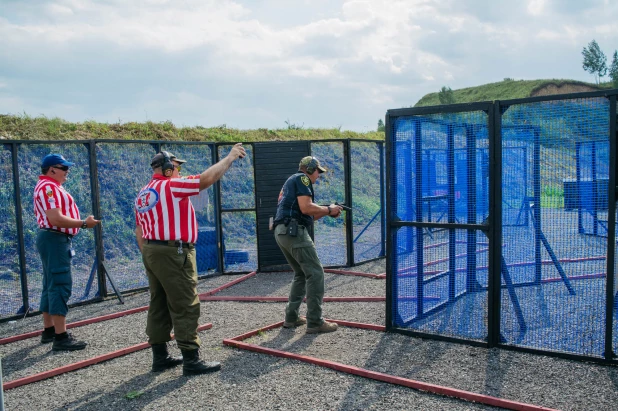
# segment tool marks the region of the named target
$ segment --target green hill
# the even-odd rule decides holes
[[[544,80],[521,80],[505,79],[504,81],[455,90],[453,90],[453,95],[456,103],[465,103],[523,98],[535,96],[555,94],[564,94],[568,93],[594,91],[612,88],[612,82],[602,83],[600,85],[573,80],[558,79]],[[425,95],[413,107],[440,105],[439,94],[440,93],[436,92]]]

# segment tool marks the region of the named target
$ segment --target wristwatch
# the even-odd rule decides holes
[[[82,220],[82,224],[81,227],[82,229],[86,229],[87,227],[86,220]]]

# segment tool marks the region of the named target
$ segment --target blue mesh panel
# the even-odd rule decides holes
[[[328,171],[321,175],[314,186],[316,204],[330,204],[336,202],[345,203],[345,178],[343,156],[343,142],[337,142],[319,143],[313,142],[311,146],[312,155],[316,156]],[[345,211],[337,220],[326,216],[314,223],[314,239],[319,258],[324,266],[341,266],[347,264],[347,248],[345,232]]]
[[[467,223],[480,224],[487,217],[489,209],[489,185],[487,115],[482,112],[402,117],[393,122],[393,146],[391,170],[391,199],[392,211],[396,218],[409,222]],[[480,231],[407,227],[401,227],[393,235],[393,317],[397,326],[423,332],[461,338],[483,340],[486,336],[488,242]]]
[[[246,209],[255,207],[255,199],[253,161],[253,146],[249,145],[243,145],[247,153],[245,158],[236,160],[220,180],[221,184],[221,205],[223,209]],[[231,151],[232,145],[219,146],[219,158],[222,159]]]
[[[231,272],[252,271],[257,269],[257,249],[256,226],[256,217],[255,212],[224,212],[222,215],[222,223],[224,250],[225,254],[224,269],[225,272]]]
[[[216,216],[214,206],[214,187],[212,186],[207,189],[202,191],[199,195],[190,197],[192,203],[195,210],[199,233],[196,245],[196,259],[198,274],[201,276],[211,274],[218,270],[218,262],[217,241],[215,223]],[[181,176],[198,175],[212,165],[211,156],[211,146],[204,144],[164,144],[161,149],[172,152],[176,157],[188,161],[182,165]]]
[[[222,219],[224,258],[224,272],[230,272],[249,271],[257,269],[257,253],[256,220],[255,212],[223,212]],[[221,199],[222,209],[227,210],[255,208],[255,201],[253,161],[253,145],[244,145],[247,155],[244,159],[237,159],[221,179]],[[219,146],[219,158],[222,159],[231,151],[232,145]]]
[[[529,218],[528,213],[525,213],[525,198],[528,194],[528,187],[531,183],[528,178],[532,171],[528,169],[532,163],[532,149],[528,146],[527,141],[515,140],[511,140],[507,138],[504,143],[502,153],[503,182],[502,199],[503,226],[527,226],[529,222]],[[507,135],[514,131],[508,128],[503,132]],[[513,144],[513,146],[508,146],[505,144]]]
[[[0,185],[0,207],[3,211],[3,217],[0,222],[0,318],[9,316],[19,313],[23,308],[23,303],[20,279],[20,268],[19,261],[17,227],[15,211],[14,184],[13,173],[12,168],[13,164],[10,150],[6,147],[0,151],[0,171],[4,177],[3,181]]]
[[[419,233],[420,228],[404,227],[396,231],[393,237],[394,258],[393,273],[393,295],[396,295],[393,316],[396,326],[416,331],[462,338],[481,340],[487,336],[486,323],[487,301],[487,281],[487,262],[488,248],[485,238],[479,233],[477,239],[466,230],[455,230],[451,235],[446,230],[436,234],[431,238]],[[420,234],[423,238],[423,250],[414,249],[411,253],[406,251],[406,242],[409,237],[415,237]],[[469,253],[470,244],[476,252]]]
[[[607,144],[609,131],[608,118],[608,102],[604,97],[521,104],[508,108],[502,117],[503,147],[526,146],[528,163],[520,168],[503,168],[503,179],[510,182],[508,188],[503,186],[503,191],[512,190],[514,185],[507,175],[522,174],[519,191],[527,192],[521,207],[530,222],[523,226],[507,226],[505,220],[503,230],[503,256],[507,269],[502,272],[503,285],[508,275],[518,287],[504,287],[502,293],[502,309],[501,322],[502,332],[508,343],[538,349],[566,352],[592,356],[601,356],[604,350],[605,292],[605,279],[607,238],[583,235],[578,226],[578,215],[573,209],[598,209],[600,205],[593,186],[582,184],[587,180],[608,175],[608,161],[602,157],[608,150],[599,150],[595,156],[591,142]],[[596,172],[591,171],[585,159],[578,167],[578,157],[589,159],[595,158]],[[571,197],[574,189],[576,194],[575,200]]]
[[[42,281],[42,266],[35,244],[38,227],[34,213],[33,204],[33,190],[39,179],[41,159],[49,153],[60,153],[70,161],[77,164],[70,169],[68,180],[62,185],[73,197],[80,211],[80,215],[84,218],[92,213],[90,174],[88,148],[82,144],[20,144],[18,150],[18,156],[21,197],[23,211],[24,237],[30,306],[35,310],[39,309]],[[81,230],[79,234],[73,238],[73,244],[76,254],[72,261],[73,291],[69,304],[93,298],[96,291],[96,286],[89,295],[85,295],[86,288],[95,259],[94,230]]]
[[[135,236],[135,222],[134,201],[141,188],[150,181],[152,174],[150,163],[152,158],[156,153],[155,147],[146,143],[97,143],[97,161],[104,251],[106,267],[120,291],[125,291],[144,287],[148,285],[141,257]],[[109,293],[114,293],[108,281],[107,288]]]
[[[607,236],[608,229],[607,224],[607,216],[608,206],[607,202],[609,177],[608,173],[609,167],[609,141],[584,141],[576,144],[576,178],[564,181],[564,193],[565,209],[578,211],[579,233],[585,234]]]
[[[616,270],[614,270],[614,277],[613,275],[614,287],[613,291],[614,299],[614,306],[610,308],[613,310],[613,328],[612,332],[613,342],[613,352],[618,354],[618,291],[618,275],[616,275]],[[618,267],[618,258],[615,254],[614,261],[614,267]],[[616,241],[618,244],[618,230],[616,233]],[[618,211],[616,216],[618,218]]]
[[[356,263],[384,255],[382,218],[382,210],[380,198],[381,193],[380,186],[380,150],[379,143],[361,142],[350,142],[351,182],[352,191],[354,259]]]

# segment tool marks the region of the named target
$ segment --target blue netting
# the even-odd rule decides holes
[[[312,142],[311,151],[329,171],[321,175],[314,186],[315,196],[315,202],[319,204],[330,204],[336,202],[345,203],[345,178],[343,156],[343,142]],[[325,217],[315,222],[314,227],[314,235],[317,252],[321,262],[326,266],[342,266],[347,264],[347,248],[345,230],[345,212],[337,219]]]
[[[381,143],[363,142],[350,142],[351,179],[353,216],[353,241],[355,262],[376,258],[385,255],[383,236],[382,216],[383,212],[381,197],[381,177],[379,165],[381,164]]]
[[[0,185],[0,208],[3,212],[4,218],[0,219],[0,317],[14,315],[23,310],[23,301],[21,289],[16,216],[14,190],[14,181],[12,171],[13,163],[11,153],[7,146],[0,151],[0,171],[2,175],[7,177]]]
[[[145,143],[97,143],[97,161],[104,253],[106,268],[120,291],[125,291],[143,287],[147,287],[148,283],[135,236],[135,222],[134,201],[141,188],[149,182],[152,175],[150,164],[151,159],[157,152],[155,146]],[[108,282],[107,287],[110,293],[114,291]]]
[[[391,196],[394,218],[408,222],[459,223],[480,224],[488,217],[489,197],[487,114],[481,112],[401,117],[393,122],[394,139],[391,169]],[[486,337],[486,300],[488,243],[481,231],[408,227],[401,227],[393,235],[393,316],[396,326],[418,331],[456,337],[479,340]]]
[[[525,213],[525,198],[528,192],[528,177],[531,173],[532,155],[532,150],[529,146],[526,141],[516,140],[512,141],[506,137],[502,150],[502,156],[503,178],[502,204],[503,222],[503,226],[526,226],[530,223],[528,213]],[[516,131],[507,127],[503,132],[505,137]]]
[[[100,142],[94,145],[99,193],[100,213],[105,267],[120,291],[128,291],[147,287],[147,280],[135,238],[134,198],[151,177],[150,161],[159,144],[151,142]],[[254,188],[253,145],[246,145],[247,157],[234,163],[221,180],[221,210],[216,209],[213,187],[190,199],[195,207],[200,232],[196,246],[198,271],[201,276],[223,271],[228,272],[248,271],[257,269],[256,209]],[[27,274],[30,307],[38,310],[41,282],[41,263],[33,242],[38,231],[32,209],[32,192],[40,173],[39,163],[42,157],[52,151],[61,153],[76,163],[65,186],[74,197],[83,216],[93,214],[88,149],[90,143],[63,142],[58,144],[20,143],[18,151],[26,255],[24,263]],[[351,151],[354,175],[363,176],[351,182],[355,209],[353,229],[357,253],[355,263],[375,257],[382,253],[380,206],[380,151],[376,143],[355,143]],[[1,152],[7,178],[0,186],[0,205],[8,217],[0,223],[0,302],[3,307],[0,317],[10,316],[20,310],[22,303],[18,249],[10,149]],[[345,202],[345,180],[343,154],[344,141],[312,144],[313,152],[331,170],[316,183],[316,201],[322,203]],[[77,255],[73,261],[74,290],[71,302],[90,300],[99,295],[95,258],[94,230],[84,230],[74,240]],[[324,265],[343,265],[347,264],[345,218],[323,219],[316,227],[316,244]],[[197,174],[211,166],[213,143],[162,143],[161,147],[188,161],[182,168],[182,175]],[[218,267],[217,221],[219,210],[221,214],[222,245],[224,253],[224,267]],[[218,147],[219,159],[229,152],[231,144]],[[111,284],[107,281],[107,293],[114,293]]]
[[[228,272],[251,271],[257,269],[256,211],[223,211],[222,216],[223,243],[224,251],[224,270]],[[253,146],[245,144],[246,158],[236,160],[221,179],[221,201],[223,210],[255,209],[255,187],[253,167]],[[219,146],[219,158],[223,158],[231,151],[232,145]]]
[[[60,153],[70,161],[77,164],[70,169],[68,180],[62,185],[73,197],[80,211],[81,216],[85,217],[92,214],[89,156],[87,146],[83,144],[70,144],[20,144],[18,150],[19,174],[24,230],[25,258],[30,306],[33,310],[38,310],[40,302],[42,281],[42,267],[40,257],[36,249],[35,243],[38,227],[33,208],[33,192],[41,171],[40,166],[42,157],[50,153]],[[76,254],[72,260],[73,292],[69,303],[73,303],[91,299],[95,296],[94,291],[86,295],[87,285],[95,259],[94,230],[82,230],[72,241]]]
[[[510,107],[502,117],[503,126],[511,131],[502,135],[504,146],[527,144],[529,161],[526,178],[526,196],[522,211],[528,214],[529,224],[523,227],[503,227],[503,256],[508,273],[515,285],[520,284],[515,290],[503,289],[501,325],[504,336],[509,343],[532,348],[597,356],[603,356],[605,311],[605,281],[607,238],[582,235],[578,221],[578,214],[568,210],[579,209],[579,215],[607,207],[607,180],[604,192],[605,200],[600,200],[591,180],[609,175],[609,165],[606,148],[609,134],[608,101],[604,97],[523,104]],[[524,173],[522,169],[509,169],[505,167],[502,175]],[[577,193],[573,204],[572,189]],[[521,307],[521,314],[517,309],[518,303]],[[596,170],[591,169],[594,162]]]
[[[609,104],[606,97],[514,104],[503,111],[501,122],[502,190],[502,238],[498,246],[502,248],[501,340],[505,343],[524,347],[600,357],[604,355],[606,306],[607,222],[609,167]],[[392,120],[391,195],[393,218],[411,222],[446,221],[453,223],[481,223],[488,213],[486,198],[494,195],[486,190],[488,155],[485,116],[480,113],[398,117]],[[435,334],[482,340],[486,334],[485,314],[488,309],[486,296],[488,268],[487,239],[479,232],[452,229],[440,231],[426,227],[403,227],[393,231],[393,318],[396,326]],[[476,159],[474,165],[471,159],[473,139]],[[618,338],[614,332],[614,348],[618,343]],[[467,188],[475,183],[476,192]]]
[[[584,234],[607,236],[608,206],[607,200],[608,196],[609,141],[584,141],[576,143],[576,179],[565,179],[563,183],[564,191],[564,210],[577,211],[579,233]]]

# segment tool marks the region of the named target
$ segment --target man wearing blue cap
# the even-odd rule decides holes
[[[44,330],[41,337],[41,343],[53,342],[52,351],[71,351],[84,349],[87,344],[72,337],[66,330],[66,317],[68,310],[67,304],[72,292],[71,259],[74,254],[72,247],[72,237],[78,233],[80,229],[92,228],[101,222],[91,215],[81,221],[78,208],[72,197],[61,185],[67,180],[70,167],[74,165],[59,154],[49,154],[43,158],[41,165],[41,174],[34,191],[34,208],[39,230],[36,240],[36,246],[42,260],[43,272],[43,280],[40,307],[43,314]]]

